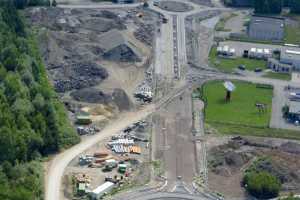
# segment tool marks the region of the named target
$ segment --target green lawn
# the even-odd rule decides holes
[[[257,88],[255,84],[238,81],[232,81],[236,85],[236,89],[232,94],[232,102],[226,103],[224,99],[225,95],[225,90],[221,81],[212,81],[204,85],[202,89],[201,95],[206,104],[205,113],[205,123],[216,130],[217,130],[218,134],[231,135],[253,136],[292,139],[300,140],[300,132],[298,131],[276,129],[268,128],[270,119],[272,98],[272,89],[267,89]],[[267,103],[268,107],[266,114],[258,114],[258,112],[254,105],[256,101]]]
[[[285,43],[292,44],[300,44],[300,25],[299,27],[295,27],[287,26],[285,28],[285,40],[284,38]]]
[[[272,89],[257,88],[255,84],[245,82],[237,81],[232,81],[236,86],[236,90],[232,94],[232,99],[229,103],[225,101],[225,96],[226,92],[223,85],[223,82],[219,81],[215,81],[204,85],[203,90],[203,95],[207,103],[205,111],[205,121],[208,123],[212,122],[216,123],[217,122],[229,124],[236,124],[257,127],[268,127],[270,119],[272,100],[272,96],[273,92]],[[264,103],[267,104],[267,109],[265,113],[259,113],[255,105],[256,102]]]
[[[283,73],[272,72],[268,72],[264,75],[263,76],[263,77],[276,79],[285,80],[289,80],[287,81],[291,80],[291,74]]]
[[[210,52],[209,59],[211,64],[217,68],[223,71],[227,72],[231,72],[235,69],[240,65],[245,65],[246,69],[249,70],[253,71],[256,68],[260,68],[265,69],[267,66],[267,62],[264,60],[258,60],[254,59],[242,58],[241,57],[233,59],[229,58],[221,58],[217,56],[217,49],[214,47],[213,47]]]
[[[289,139],[300,140],[300,133],[299,131],[287,130],[280,129],[266,128],[253,127],[238,125],[230,124],[226,124],[210,122],[208,124],[212,127],[217,130],[219,134],[226,135],[231,135],[252,136],[263,137],[278,138]]]
[[[285,37],[284,42],[290,44],[300,44],[300,15],[295,15],[291,14],[287,16],[294,20],[298,22],[298,25],[294,26],[288,25],[285,26]]]

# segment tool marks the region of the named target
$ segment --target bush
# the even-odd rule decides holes
[[[260,198],[266,199],[267,198],[272,198],[277,197],[279,192],[281,188],[281,184],[278,178],[267,172],[248,172],[244,177],[244,184],[246,189],[249,193],[255,197]]]

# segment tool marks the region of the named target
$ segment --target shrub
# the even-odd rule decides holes
[[[244,184],[246,189],[249,193],[255,197],[260,198],[272,198],[277,197],[279,192],[281,188],[281,184],[278,178],[267,172],[248,172],[244,177]]]

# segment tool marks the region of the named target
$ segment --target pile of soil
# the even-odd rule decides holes
[[[107,104],[105,105],[113,104],[121,111],[129,110],[132,108],[133,104],[127,95],[124,90],[118,88],[114,89],[112,94],[107,94],[100,90],[93,88],[86,88],[82,89],[71,92],[70,96],[77,101],[79,101],[88,103]]]
[[[90,103],[94,103],[105,104],[109,103],[112,99],[110,95],[106,94],[101,91],[94,88],[87,88],[83,89],[75,91],[70,94],[75,100]]]
[[[94,86],[100,83],[106,78],[108,77],[108,73],[107,73],[106,69],[103,68],[95,63],[83,62],[78,62],[80,63],[75,63],[70,66],[71,65],[65,65],[58,68],[53,69],[49,69],[50,74],[52,75],[53,79],[52,78],[54,85],[56,91],[61,93],[75,89],[80,89],[89,87]]]
[[[300,190],[300,172],[299,168],[300,162],[300,144],[295,142],[287,141],[278,139],[243,137],[234,137],[225,144],[213,147],[210,151],[208,160],[210,172],[214,178],[220,179],[219,182],[223,182],[227,180],[231,180],[233,185],[238,185],[242,182],[242,178],[245,170],[266,171],[277,177],[282,182],[282,191],[298,193]],[[230,189],[226,189],[226,193],[230,191]],[[219,187],[222,191],[225,188]],[[218,189],[217,187],[212,189]]]
[[[116,104],[120,111],[129,110],[132,108],[133,104],[130,100],[128,96],[127,95],[124,90],[118,88],[114,89],[114,90],[112,94],[112,98],[115,104]]]
[[[135,38],[136,38],[142,42],[150,46],[154,45],[153,44],[153,37],[155,34],[155,28],[153,24],[143,24],[141,23],[139,27],[134,33]]]

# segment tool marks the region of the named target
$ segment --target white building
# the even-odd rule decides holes
[[[217,49],[217,53],[218,55],[227,56],[234,56],[236,52],[234,48],[230,48],[230,47],[226,45],[224,46],[218,46]]]
[[[93,200],[97,200],[101,198],[102,196],[111,191],[114,187],[114,183],[108,181],[98,187],[90,193],[90,195]]]
[[[284,50],[286,51],[281,51],[280,60],[281,63],[288,64],[292,66],[293,68],[293,70],[299,71],[300,69],[300,51],[288,50]]]
[[[266,49],[256,48],[252,47],[254,48],[251,48],[249,52],[249,56],[250,58],[263,59],[267,59],[272,57],[272,54],[270,49]]]

